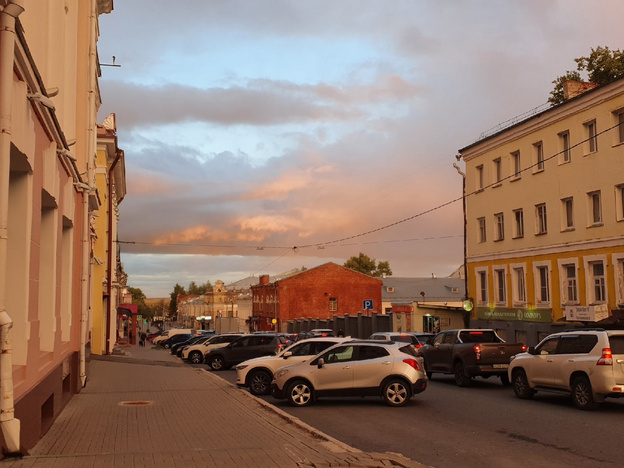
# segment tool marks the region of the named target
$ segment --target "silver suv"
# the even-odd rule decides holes
[[[271,393],[275,399],[287,399],[292,406],[304,407],[321,397],[340,396],[381,396],[389,406],[404,406],[413,395],[423,392],[427,386],[428,379],[424,373],[423,360],[417,355],[413,345],[401,342],[379,341],[370,341],[350,341],[336,345],[313,357],[300,363],[283,367],[276,372],[271,387]]]
[[[545,338],[534,348],[529,348],[528,352],[519,354],[513,357],[508,370],[515,394],[519,399],[530,399],[538,391],[551,391],[570,393],[574,405],[581,410],[594,409],[607,397],[624,397],[624,330],[613,330],[593,329],[591,330],[572,330],[553,334]]]

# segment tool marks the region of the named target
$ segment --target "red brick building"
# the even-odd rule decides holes
[[[303,318],[330,318],[334,316],[355,315],[359,312],[368,313],[381,313],[382,280],[352,270],[333,263],[327,263],[271,283],[268,275],[260,276],[260,284],[252,286],[252,330],[282,331],[282,325],[291,320]]]

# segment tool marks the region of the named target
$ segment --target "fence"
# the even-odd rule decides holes
[[[393,331],[393,314],[378,314],[366,315],[361,312],[356,315],[333,316],[333,318],[323,319],[307,318],[309,319],[297,319],[286,322],[286,332],[291,333],[299,333],[309,331],[313,329],[329,329],[333,330],[336,337],[341,329],[345,336],[362,339],[368,338],[373,332],[384,332]]]

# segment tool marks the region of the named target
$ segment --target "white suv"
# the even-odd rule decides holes
[[[271,395],[277,399],[287,399],[290,405],[300,407],[307,406],[320,397],[341,396],[381,396],[389,406],[404,406],[413,395],[423,392],[427,386],[428,379],[425,375],[423,361],[417,354],[413,345],[401,342],[353,340],[335,345],[318,355],[300,363],[283,367],[278,370],[271,385]]]
[[[350,338],[326,337],[319,337],[299,341],[285,349],[275,356],[264,356],[251,359],[243,362],[236,366],[237,376],[237,385],[240,387],[249,387],[251,393],[255,395],[264,395],[270,393],[270,387],[275,371],[284,366],[301,362],[315,356],[331,346],[352,339]]]
[[[512,359],[508,372],[516,397],[523,399],[532,398],[536,391],[556,391],[570,394],[574,405],[580,409],[593,409],[607,397],[624,397],[624,330],[587,329],[589,330],[571,330],[550,335],[543,340],[534,348],[529,348],[528,352],[515,355]]]

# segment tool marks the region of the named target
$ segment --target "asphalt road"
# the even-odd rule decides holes
[[[532,401],[517,400],[511,387],[503,387],[498,379],[476,379],[471,388],[458,388],[452,377],[434,375],[428,389],[423,393],[414,397],[405,408],[392,408],[385,405],[380,398],[365,398],[322,399],[308,408],[292,408],[284,401],[277,401],[269,396],[262,398],[283,410],[331,436],[352,446],[366,451],[395,452],[432,467],[594,467],[621,467],[624,463],[624,444],[620,441],[624,427],[624,400],[607,400],[597,411],[587,412],[575,409],[567,396],[542,393],[538,393]],[[228,370],[216,374],[235,385],[237,372]]]

